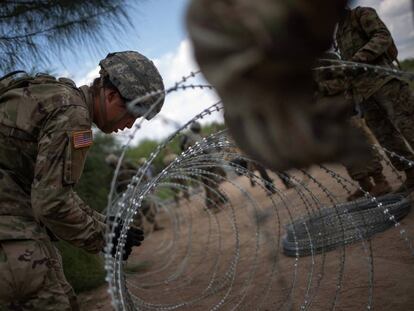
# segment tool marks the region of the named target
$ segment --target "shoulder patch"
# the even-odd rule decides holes
[[[72,137],[73,147],[76,149],[87,147],[91,145],[92,145],[93,139],[93,137],[92,130],[85,130],[81,131],[76,131],[72,132]]]

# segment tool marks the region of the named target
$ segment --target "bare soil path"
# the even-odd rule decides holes
[[[410,237],[414,238],[414,211],[401,222],[401,228],[392,228],[375,236],[369,241],[353,244],[328,253],[296,259],[283,255],[281,243],[285,230],[285,226],[290,220],[306,214],[307,210],[331,205],[330,199],[317,184],[308,180],[308,187],[314,198],[307,192],[301,197],[295,189],[286,190],[274,174],[275,184],[283,190],[281,195],[267,196],[258,186],[251,188],[249,180],[245,177],[238,177],[233,181],[250,192],[244,193],[228,182],[222,185],[232,204],[220,212],[209,216],[202,208],[202,197],[194,196],[190,203],[183,203],[179,208],[173,207],[171,216],[164,212],[159,214],[159,221],[166,229],[153,233],[140,248],[135,250],[127,266],[129,291],[147,303],[164,305],[184,303],[178,310],[208,310],[223,301],[222,310],[257,310],[299,310],[306,304],[310,310],[330,310],[334,305],[337,310],[364,310],[368,304],[375,310],[414,310],[414,258],[399,232],[403,227]],[[112,310],[106,285],[93,291],[78,295],[83,310]],[[347,194],[341,185],[320,169],[313,169],[311,174],[337,198],[343,202]],[[391,172],[387,172],[395,189],[399,183]],[[335,166],[335,170],[346,176],[341,168]],[[199,298],[189,306],[184,304]]]

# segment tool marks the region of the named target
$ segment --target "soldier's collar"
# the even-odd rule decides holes
[[[82,93],[88,108],[90,116],[91,121],[93,121],[93,100],[91,91],[90,87],[84,85],[79,88],[80,89]]]

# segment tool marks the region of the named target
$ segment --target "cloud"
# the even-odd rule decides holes
[[[355,2],[356,5],[373,7],[390,30],[399,50],[399,59],[414,58],[414,24],[412,8],[412,0],[360,0]]]
[[[96,66],[95,68],[89,71],[86,75],[81,77],[77,76],[74,77],[74,80],[77,86],[88,85],[92,83],[95,78],[99,77],[100,66]]]
[[[204,110],[218,101],[218,98],[213,91],[206,89],[190,89],[184,91],[180,90],[170,93],[166,98],[160,113],[150,121],[145,119],[133,142],[137,143],[144,139],[154,139],[159,140],[165,138],[175,131],[177,127],[182,125]],[[166,88],[172,87],[184,77],[190,75],[190,73],[198,71],[197,66],[192,56],[192,48],[188,39],[184,39],[174,51],[165,54],[159,58],[152,60],[160,72]],[[99,76],[99,66],[91,70],[83,77],[74,78],[77,85],[87,85],[91,83],[93,79]],[[200,123],[205,123],[215,121],[222,121],[222,117],[220,113],[215,113],[204,118]],[[208,83],[200,76],[190,79],[184,84],[205,85]],[[124,141],[131,135],[132,131],[127,129],[116,135]]]

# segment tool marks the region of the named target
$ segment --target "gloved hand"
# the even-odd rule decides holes
[[[128,230],[124,248],[123,249],[123,254],[122,259],[127,260],[132,251],[132,247],[136,246],[140,246],[142,241],[144,240],[144,233],[141,229],[134,227],[130,227],[130,229]],[[121,219],[117,219],[117,225],[114,230],[114,236],[112,240],[113,246],[111,254],[114,258],[116,250],[121,234],[121,230],[123,226],[123,222]],[[115,216],[109,217],[109,221],[110,227],[115,222]]]

